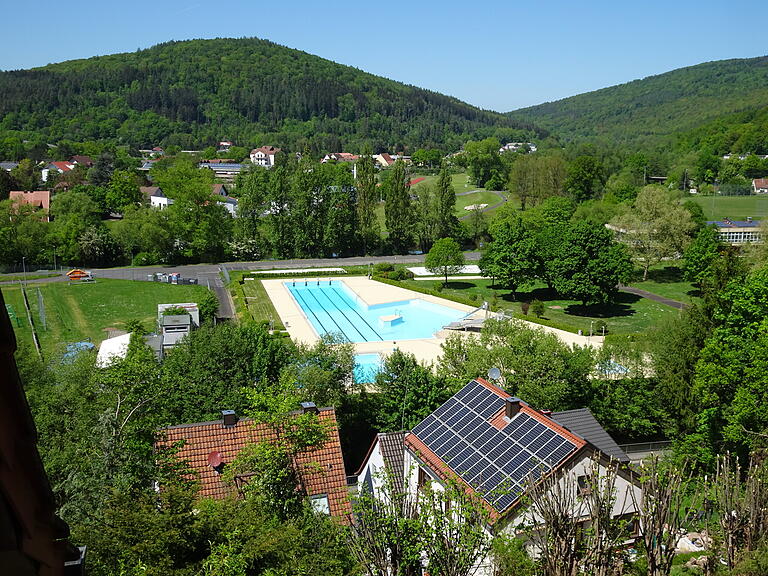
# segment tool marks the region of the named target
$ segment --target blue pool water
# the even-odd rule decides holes
[[[365,304],[340,281],[310,281],[305,285],[304,281],[288,281],[284,283],[308,319],[318,335],[334,332],[343,334],[349,341],[354,343],[365,342],[430,338],[445,325],[464,317],[464,312],[422,300],[417,299],[370,306]]]
[[[355,363],[353,375],[356,383],[361,384],[371,383],[375,381],[376,376],[382,367],[381,356],[375,352],[368,354],[358,354],[354,356]]]

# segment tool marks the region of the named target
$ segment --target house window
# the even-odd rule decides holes
[[[429,477],[426,471],[421,467],[419,467],[418,470],[418,488],[420,489],[424,487],[427,483],[429,479]]]
[[[588,495],[591,491],[591,479],[589,475],[582,475],[577,477],[578,491],[580,495]]]
[[[320,513],[326,515],[330,515],[329,504],[327,494],[321,494],[317,495],[310,496],[310,504],[312,508],[315,512]]]

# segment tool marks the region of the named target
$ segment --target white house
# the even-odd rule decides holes
[[[586,409],[559,413],[541,413],[519,399],[510,397],[504,390],[479,378],[470,382],[405,436],[404,469],[406,488],[414,497],[428,484],[439,490],[451,478],[460,482],[468,491],[480,498],[488,513],[489,523],[485,528],[489,535],[506,534],[523,538],[529,551],[535,556],[538,548],[521,526],[535,526],[539,521],[526,503],[528,487],[545,476],[575,491],[583,490],[593,469],[593,457],[599,462],[598,473],[601,477],[612,462],[629,462],[626,456]],[[631,516],[637,511],[633,502],[641,500],[639,481],[628,468],[623,468],[616,481],[616,500],[612,512],[614,516]],[[492,560],[486,557],[479,566],[476,574],[493,574]],[[573,510],[573,522],[586,523],[584,511]]]
[[[356,474],[359,489],[369,489],[374,496],[379,494],[388,476],[394,484],[393,488],[401,491],[404,484],[404,440],[407,432],[396,432],[392,433],[379,433],[374,439],[364,460]]]
[[[761,178],[759,179],[753,179],[752,184],[752,189],[754,194],[768,194],[768,178]]]
[[[251,163],[259,166],[272,167],[275,163],[275,156],[282,151],[281,149],[271,146],[263,146],[252,150],[251,149],[250,156]]]
[[[145,199],[149,201],[151,207],[159,209],[165,209],[174,202],[173,199],[167,197],[158,186],[141,186],[140,190]]]

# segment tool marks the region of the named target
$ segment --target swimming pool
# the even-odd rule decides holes
[[[366,384],[374,382],[377,374],[382,370],[382,361],[381,356],[377,353],[369,353],[367,354],[356,354],[354,358],[355,362],[353,373],[354,379],[357,384]]]
[[[444,326],[465,316],[464,312],[419,299],[408,300],[369,306],[364,303],[341,281],[285,281],[285,285],[318,335],[334,332],[340,333],[353,343],[430,338]]]

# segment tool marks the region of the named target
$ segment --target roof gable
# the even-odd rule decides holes
[[[510,418],[505,417],[507,393],[485,380],[477,379],[472,381],[413,429],[407,437],[404,444],[414,451],[436,472],[448,470],[463,481],[470,489],[480,495],[497,515],[503,514],[521,497],[528,481],[561,466],[587,444],[583,439],[573,434],[557,423],[521,402],[519,411]]]
[[[209,465],[208,456],[215,451],[220,453],[223,464],[231,463],[247,443],[272,441],[278,438],[275,430],[262,423],[256,423],[250,419],[240,419],[232,426],[225,426],[222,420],[173,426],[160,431],[156,447],[168,448],[179,442],[183,443],[176,456],[179,460],[186,461],[191,469],[198,474],[200,483],[199,497],[225,498],[234,488],[224,483],[220,474]],[[294,464],[301,483],[309,496],[318,495],[327,495],[331,515],[345,519],[350,511],[344,465],[334,408],[319,409],[318,418],[330,425],[327,443],[295,457]]]

